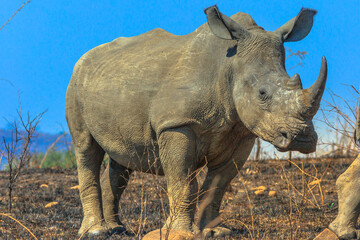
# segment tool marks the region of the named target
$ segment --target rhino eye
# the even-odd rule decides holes
[[[269,95],[266,89],[264,88],[260,88],[259,91],[259,99],[263,101],[267,101],[265,100],[269,99]]]

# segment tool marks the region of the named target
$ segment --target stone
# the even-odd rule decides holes
[[[255,193],[255,195],[264,195],[265,191],[263,190],[257,190],[253,193]]]
[[[269,194],[269,197],[277,196],[275,195],[277,194],[276,191],[269,191],[268,196]]]
[[[51,202],[47,204],[46,203],[45,208],[49,208],[54,206],[58,204],[58,202]]]
[[[194,235],[191,233],[186,231],[174,229],[171,229],[169,234],[168,237],[169,240],[192,240],[194,239]],[[160,229],[157,229],[145,235],[142,239],[145,240],[160,240]],[[161,239],[165,240],[165,239],[168,229],[161,229]]]
[[[260,187],[254,187],[250,189],[254,191],[260,190],[264,191],[267,190],[267,187],[263,186],[258,186]]]
[[[313,239],[316,240],[339,240],[339,239],[336,234],[329,229],[327,228],[325,228],[318,236]]]

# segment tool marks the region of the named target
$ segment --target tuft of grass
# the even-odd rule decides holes
[[[55,150],[51,150],[46,154],[42,152],[34,154],[34,155],[31,161],[31,165],[34,166],[39,166],[45,155],[45,157],[45,159],[43,163],[42,168],[59,168],[72,169],[76,168],[76,164],[75,155],[73,151],[71,150],[61,151]]]

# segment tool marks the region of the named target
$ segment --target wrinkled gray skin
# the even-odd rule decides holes
[[[309,89],[303,90],[299,75],[290,78],[286,72],[284,42],[301,40],[310,32],[316,10],[304,9],[294,18],[274,32],[268,32],[257,26],[253,19],[247,14],[239,13],[230,18],[221,14],[214,5],[206,10],[208,22],[194,32],[183,36],[176,36],[159,28],[135,37],[120,38],[91,50],[76,63],[66,98],[66,114],[76,153],[80,193],[84,216],[79,234],[94,224],[89,230],[90,235],[102,234],[106,229],[123,231],[123,226],[117,216],[120,197],[133,170],[165,175],[171,211],[169,218],[164,226],[193,232],[201,230],[218,215],[220,206],[226,187],[235,176],[250,154],[255,138],[259,137],[271,143],[280,151],[296,150],[306,154],[316,150],[317,135],[314,130],[312,119],[317,110],[325,86],[327,67],[324,57],[318,80]],[[214,187],[215,195],[204,212],[197,228],[193,228],[195,205],[198,190],[197,181],[193,179],[195,170],[207,164],[208,172],[200,192],[205,192]],[[110,156],[110,163],[100,182],[100,166],[105,152]],[[219,226],[213,230],[217,234],[230,233],[228,229]],[[104,216],[107,223],[97,224]]]
[[[333,231],[342,239],[360,239],[360,232],[357,230],[355,228],[358,218],[360,214],[360,153],[354,161],[344,173],[340,175],[336,182],[337,191],[339,208],[337,218],[330,224],[329,228]],[[356,143],[360,148],[360,111],[358,107],[357,121],[356,122],[354,137]],[[358,106],[360,107],[360,101]]]

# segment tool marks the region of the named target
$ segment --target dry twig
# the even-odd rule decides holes
[[[15,17],[15,16],[26,4],[30,3],[31,0],[26,1],[28,2],[23,3],[13,15],[0,27],[0,31],[8,24],[13,17]]]
[[[15,221],[16,222],[29,232],[33,238],[37,240],[37,238],[29,229],[16,219],[9,215],[4,213],[0,213],[0,215],[7,217]]]

